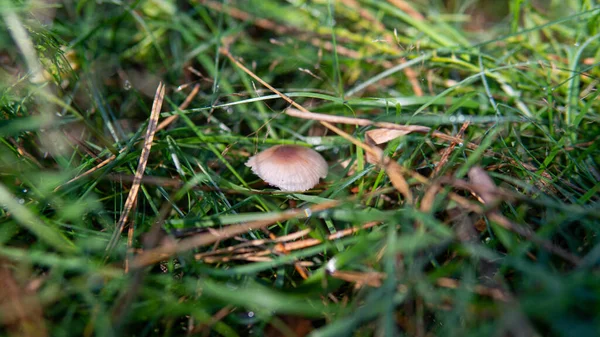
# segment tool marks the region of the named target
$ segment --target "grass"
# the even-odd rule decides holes
[[[373,0],[265,1],[154,1],[2,2],[0,89],[0,322],[3,336],[594,336],[600,329],[600,229],[600,96],[600,7],[596,1],[377,1]],[[329,176],[309,192],[285,193],[266,185],[244,165],[250,156],[275,144],[297,144],[316,148],[330,164]],[[383,141],[384,128],[407,130],[407,126],[421,127]],[[285,113],[290,105],[276,91],[298,103],[299,114]],[[389,159],[379,161],[370,155],[382,153]]]

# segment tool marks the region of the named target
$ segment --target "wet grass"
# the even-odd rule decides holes
[[[595,336],[600,328],[599,262],[600,118],[600,8],[592,1],[505,1],[504,5],[483,1],[305,1],[154,1],[122,2],[1,3],[0,50],[0,205],[0,320],[3,334],[14,336],[491,336]],[[329,176],[308,192],[285,193],[266,185],[244,165],[250,156],[275,144],[296,144],[316,148],[330,164]],[[285,113],[290,104],[254,79],[253,74],[317,115],[293,116]],[[383,122],[430,128],[380,140]],[[377,161],[367,155],[378,148],[392,161]],[[371,120],[374,124],[344,123],[342,117]],[[318,120],[337,115],[336,130]]]

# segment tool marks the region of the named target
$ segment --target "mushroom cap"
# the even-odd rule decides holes
[[[250,167],[252,171],[267,183],[284,191],[305,191],[313,187],[318,183],[320,178],[326,178],[328,171],[328,164],[318,152],[306,147],[294,145],[277,145],[261,152],[253,156],[246,162],[246,166]]]

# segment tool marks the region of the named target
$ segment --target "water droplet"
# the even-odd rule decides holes
[[[18,203],[22,205],[25,203],[25,200],[21,198],[19,200],[18,198]]]
[[[456,122],[456,117],[454,116],[450,116],[449,119],[450,122],[452,123]]]
[[[126,90],[130,90],[132,86],[129,80],[125,80],[124,83],[124,89]]]
[[[255,313],[254,315],[254,312],[250,311],[247,313],[247,316],[251,318],[254,317]]]
[[[331,259],[327,262],[327,263],[325,268],[328,273],[333,273],[337,270],[336,263],[337,262],[335,257]]]
[[[28,189],[24,188],[22,191],[22,193],[28,193]]]
[[[306,216],[306,217],[310,217],[312,214],[312,210],[308,208],[307,207],[304,211],[304,212]]]
[[[462,115],[458,115],[457,120],[459,122],[464,122],[465,120],[465,116],[461,114]]]
[[[463,147],[465,145],[462,143],[463,142],[459,143],[458,144],[459,147]]]

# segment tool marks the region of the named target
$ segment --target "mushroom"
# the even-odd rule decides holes
[[[247,161],[246,166],[250,167],[252,171],[267,183],[284,191],[305,191],[313,187],[318,183],[320,178],[327,177],[328,167],[327,163],[319,153],[309,148],[295,145],[277,145],[261,152],[253,156]]]

